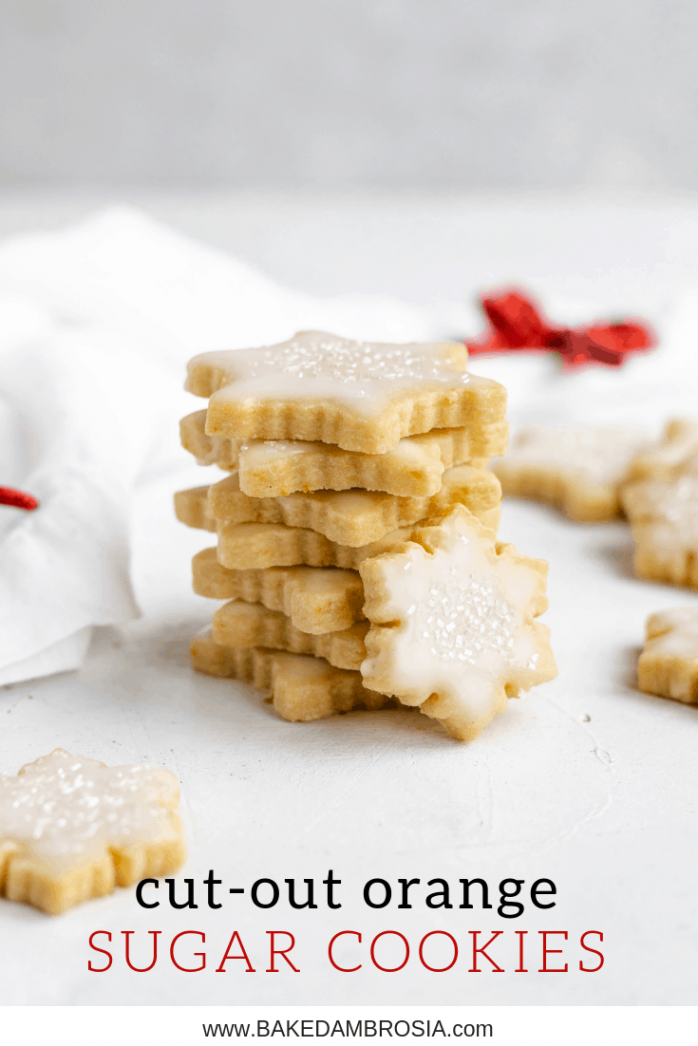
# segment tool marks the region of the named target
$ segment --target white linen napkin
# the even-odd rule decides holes
[[[129,575],[131,498],[139,476],[153,475],[153,461],[182,460],[172,419],[194,408],[182,392],[185,362],[195,353],[214,348],[246,346],[285,339],[301,328],[329,329],[348,336],[402,341],[444,336],[425,312],[386,298],[352,297],[321,300],[283,287],[221,251],[202,246],[130,209],[117,207],[66,231],[16,237],[0,246],[0,485],[15,485],[39,497],[41,507],[31,514],[0,506],[0,685],[75,668],[84,660],[94,626],[126,621],[139,614]]]

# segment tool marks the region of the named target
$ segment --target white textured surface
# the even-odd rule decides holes
[[[291,912],[283,901],[270,912],[255,911],[241,897],[227,897],[221,911],[140,911],[130,890],[84,906],[55,921],[22,906],[0,903],[0,1000],[5,1003],[394,1002],[443,1003],[695,1003],[696,938],[696,710],[641,694],[635,689],[634,666],[648,613],[664,608],[695,605],[696,594],[638,581],[631,575],[629,531],[624,525],[586,526],[569,523],[548,508],[516,501],[505,505],[501,534],[527,554],[550,560],[550,610],[544,619],[551,627],[560,678],[509,707],[475,743],[464,747],[446,738],[435,724],[406,712],[361,713],[307,725],[285,724],[247,687],[192,675],[187,664],[186,642],[213,606],[189,593],[189,557],[202,546],[201,534],[178,526],[171,517],[170,490],[203,480],[183,452],[183,474],[151,488],[138,504],[135,579],[144,618],[122,631],[101,630],[82,672],[0,690],[0,765],[7,773],[58,745],[111,764],[150,761],[173,770],[182,782],[190,858],[182,874],[201,880],[212,867],[228,886],[248,886],[259,877],[324,879],[330,867],[342,882],[343,909]],[[393,976],[368,969],[346,976],[330,969],[324,955],[328,938],[338,930],[403,930],[415,944],[421,932],[446,927],[462,940],[467,929],[507,930],[507,956],[513,956],[514,930],[568,929],[571,940],[589,928],[605,932],[606,967],[596,976],[576,972],[578,949],[569,948],[572,971],[567,976],[466,974],[466,963],[438,976],[413,967]],[[654,371],[556,379],[540,359],[479,365],[512,386],[516,414],[556,421],[568,415],[655,423],[674,405],[688,407],[696,385],[687,363],[662,384]],[[489,912],[367,909],[359,898],[365,880],[421,877],[413,896],[423,900],[428,878],[552,878],[558,886],[557,908],[506,921]],[[159,929],[171,934],[184,929],[206,930],[209,968],[196,976],[177,973],[167,962],[148,975],[123,972],[123,958],[104,976],[87,973],[87,938],[93,930]],[[573,214],[557,218],[558,240],[550,240],[548,278],[596,285],[619,298],[635,289],[611,268],[597,273],[572,250],[559,250],[583,224]],[[416,205],[402,233],[425,245],[424,281],[438,282],[434,258],[455,253],[458,231],[444,221],[439,242],[420,239],[423,214]],[[266,975],[266,929],[294,930],[301,974]],[[501,248],[515,274],[530,275],[530,257],[522,238],[526,215],[510,212]],[[213,973],[233,929],[239,928],[259,973]],[[645,224],[639,257],[681,256],[681,225],[685,230],[685,257],[690,257],[691,213],[687,211],[671,246]],[[380,290],[386,261],[405,273],[405,263],[387,228],[379,260],[366,258],[365,280]],[[317,261],[317,278],[355,287],[350,264],[328,249]],[[616,258],[638,237],[637,224],[616,218]],[[685,311],[688,362],[695,350],[693,315]],[[220,210],[221,227],[236,220],[229,210]],[[272,216],[276,233],[283,209]]]

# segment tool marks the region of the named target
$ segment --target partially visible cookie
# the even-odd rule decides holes
[[[288,527],[283,524],[238,524],[218,523],[218,558],[220,563],[230,569],[245,569],[300,565],[356,569],[363,560],[393,546],[397,542],[407,540],[412,528],[408,527],[400,528],[367,545],[354,548],[338,544],[312,530]]]
[[[176,492],[174,496],[174,506],[176,518],[181,522],[190,527],[215,532],[217,531],[217,521],[210,517],[208,510],[208,486],[201,486]]]
[[[652,446],[648,433],[639,428],[627,426],[592,427],[572,426],[555,428],[532,424],[516,433],[506,454],[491,466],[501,482],[504,495],[530,498],[546,502],[561,508],[569,518],[579,522],[601,522],[613,519],[622,514],[620,491],[635,458]]]
[[[698,424],[689,421],[675,420],[667,425],[662,444],[658,449],[636,459],[630,471],[635,480],[624,485],[622,492],[623,506],[630,521],[636,546],[635,567],[637,576],[644,579],[698,588]]]
[[[344,630],[315,635],[302,632],[293,626],[290,618],[280,611],[271,610],[260,604],[233,600],[217,610],[213,615],[212,638],[219,645],[234,648],[262,647],[322,657],[335,667],[358,671],[366,655],[365,638],[369,626],[366,621],[359,622]]]
[[[467,351],[462,343],[390,344],[353,341],[321,331],[300,332],[287,342],[248,350],[209,352],[194,358],[188,365],[187,389],[199,396],[210,397],[205,431],[215,437],[316,441],[367,454],[382,454],[396,447],[401,438],[438,428],[467,427],[479,437],[504,420],[506,392],[498,383],[466,373]]]
[[[357,709],[377,710],[387,706],[395,706],[396,702],[385,696],[368,690],[364,685],[360,673],[332,667],[321,658],[257,648],[240,649],[216,644],[208,631],[204,630],[197,635],[191,645],[192,663],[197,670],[207,674],[237,679],[251,684],[258,689],[271,691],[274,707],[285,720],[306,722]]]
[[[364,618],[362,607],[364,600],[363,586],[359,574],[352,570],[299,566],[284,568],[229,570],[218,562],[216,548],[209,548],[195,555],[192,562],[194,592],[202,596],[217,599],[238,599],[253,603],[260,603],[272,610],[284,612],[297,630],[314,635],[344,630]]]
[[[646,692],[669,698],[689,704],[698,704],[698,608],[689,607],[670,610],[653,614],[647,619],[645,645],[638,664],[638,680],[640,689]]]
[[[414,528],[410,540],[386,553],[367,558],[359,565],[366,597],[364,612],[372,625],[366,637],[367,658],[361,669],[367,687],[398,697],[401,703],[418,706],[423,713],[438,719],[457,739],[473,739],[495,715],[506,708],[507,697],[517,697],[520,690],[554,678],[556,669],[549,643],[549,629],[533,619],[547,608],[545,590],[547,563],[520,556],[512,545],[495,545],[494,535],[484,527],[460,504],[443,517]]]
[[[698,475],[698,423],[692,419],[674,418],[667,423],[661,440],[658,444],[635,458],[630,467],[628,477],[629,481],[650,480],[672,481],[683,475]]]
[[[199,487],[175,495],[175,510],[178,518],[187,525],[212,530],[216,525],[215,521],[232,524],[247,523],[283,523],[291,527],[315,530],[335,543],[356,547],[369,544],[401,526],[410,525],[427,516],[442,512],[455,503],[461,503],[495,529],[499,521],[501,494],[500,483],[491,472],[469,466],[457,466],[445,471],[440,491],[431,497],[417,498],[400,498],[384,493],[355,490],[343,492],[325,491],[265,498],[251,498],[241,491],[237,471],[206,489]]]
[[[182,828],[178,813],[179,787],[176,778],[167,770],[145,766],[110,766],[58,749],[23,767],[15,777],[0,773],[0,893],[12,900],[28,903],[50,914],[58,914],[86,900],[113,892],[116,885],[127,886],[143,878],[170,874],[178,869],[185,857]]]
[[[229,569],[244,570],[281,566],[306,565],[320,567],[332,566],[355,570],[364,558],[384,551],[397,541],[406,540],[410,527],[398,527],[363,545],[353,546],[333,541],[318,531],[279,523],[237,523],[226,520],[212,520],[208,512],[207,488],[193,488],[175,495],[175,509],[178,520],[188,525],[218,532],[218,558],[220,563]],[[495,507],[478,510],[477,515],[481,522],[495,533],[499,523],[500,507],[498,503]]]
[[[269,497],[324,489],[341,491],[356,488],[379,491],[403,497],[426,497],[438,492],[444,470],[460,463],[483,468],[492,456],[505,453],[508,427],[504,420],[479,434],[466,428],[435,429],[424,434],[403,438],[394,449],[383,454],[362,454],[319,442],[226,439],[205,435],[206,410],[202,410],[188,416],[180,422],[182,443],[202,465],[216,464],[223,469],[239,468],[240,489],[251,497]]]
[[[244,441],[237,439],[230,439],[207,436],[205,432],[206,410],[199,410],[188,415],[180,420],[180,440],[182,447],[194,456],[198,464],[202,466],[217,465],[224,470],[238,467],[240,447]]]

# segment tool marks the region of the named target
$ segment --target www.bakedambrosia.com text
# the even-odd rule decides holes
[[[493,1038],[493,1023],[464,1021],[451,1023],[436,1019],[400,1019],[396,1020],[382,1019],[327,1020],[298,1018],[294,1020],[273,1020],[259,1019],[254,1022],[203,1024],[202,1029],[205,1038],[343,1038],[443,1038],[447,1037],[464,1038]]]

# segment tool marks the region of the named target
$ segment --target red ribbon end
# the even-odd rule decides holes
[[[32,511],[38,508],[39,504],[38,500],[33,496],[27,493],[8,487],[0,487],[0,505],[6,505],[22,509],[28,511]]]

